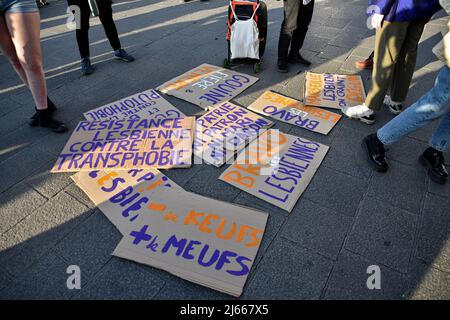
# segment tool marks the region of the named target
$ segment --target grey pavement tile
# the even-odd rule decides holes
[[[430,179],[428,179],[428,191],[431,193],[445,197],[450,198],[450,183],[440,184],[438,184],[434,182]],[[446,155],[446,160],[448,161],[447,159],[450,159],[450,157]]]
[[[450,244],[449,240],[450,234],[450,216],[449,212],[450,204],[450,198],[445,198],[432,194],[428,194],[426,197],[423,213],[420,220],[417,244],[417,256],[431,265],[443,271],[450,273]]]
[[[53,160],[43,167],[41,172],[32,176],[24,181],[25,183],[30,186],[41,194],[48,198],[51,198],[68,186],[72,181],[69,177],[74,173],[51,173],[50,171],[53,166],[55,161]]]
[[[98,270],[111,259],[112,253],[120,241],[122,237],[120,233],[109,221],[98,208],[94,213],[78,226],[60,242],[54,247],[57,253],[72,265],[78,265],[82,271],[84,275],[90,278],[93,277]]]
[[[75,183],[71,183],[69,186],[64,189],[65,192],[86,206],[90,208],[94,208],[96,207],[94,204],[88,197]]]
[[[365,152],[361,145],[362,141],[366,135],[359,131],[345,126],[341,126],[334,139],[328,154],[323,163],[323,165],[329,167],[357,178],[369,179],[372,174],[373,170],[369,165],[367,157]]]
[[[1,268],[0,269],[0,293],[2,289],[10,285],[12,281],[12,278],[7,271],[6,271]]]
[[[331,271],[333,265],[332,261],[326,258],[287,240],[278,238],[270,247],[257,269],[257,273],[248,285],[242,298],[247,299],[264,299],[268,300],[281,299],[309,299],[307,300],[319,299]]]
[[[359,26],[348,26],[343,29],[340,34],[329,42],[329,44],[338,46],[343,47],[352,48],[357,46],[361,44],[361,40],[365,37],[367,33],[367,29],[365,25]]]
[[[405,294],[407,289],[407,277],[403,274],[392,270],[384,266],[379,265],[375,262],[347,251],[343,250],[339,256],[329,279],[324,299],[331,300],[397,300],[406,298]],[[367,273],[369,266],[378,266],[380,269],[380,281],[381,289],[368,289],[367,284],[368,279],[373,273],[371,272]]]
[[[0,292],[0,299],[13,300],[31,299],[32,300],[42,300],[69,299],[74,293],[74,291],[67,289],[67,279],[69,276],[67,273],[68,264],[52,252],[49,252],[23,273],[20,277]]]
[[[368,195],[369,196],[403,209],[415,214],[419,214],[421,209],[422,202],[427,188],[427,177],[424,171],[419,169],[419,168],[407,166],[394,161],[389,161],[389,172],[383,173],[375,172],[372,177],[369,188]]]
[[[421,166],[418,160],[419,157],[428,146],[427,144],[417,140],[407,137],[405,137],[400,141],[388,147],[388,151],[386,154],[388,159],[392,159],[404,164],[414,167],[419,170]]]
[[[205,196],[211,197],[220,200],[225,201],[232,202],[241,191],[237,188],[218,179],[223,172],[227,166],[222,166],[220,169],[212,165],[202,165],[199,171],[197,171],[196,175],[189,180],[184,187],[188,191],[196,193]]]
[[[9,272],[15,276],[19,275],[35,261],[47,252],[76,227],[80,223],[86,219],[92,212],[85,206],[67,194],[62,192],[36,210],[30,215],[5,233],[0,236],[0,264]]]
[[[112,299],[116,300],[135,299],[153,299],[166,283],[158,277],[152,274],[146,267],[133,262],[115,258],[112,258],[99,272],[93,280],[89,281],[87,285],[83,285],[81,291],[73,299],[94,300],[105,300]]]
[[[366,192],[368,185],[365,180],[355,178],[343,173],[338,172],[329,168],[322,166],[318,171],[303,196],[304,197],[322,206],[333,210],[345,215],[353,217],[356,213],[359,203]]]
[[[327,45],[323,50],[323,51],[318,54],[318,57],[324,59],[328,59],[335,60],[341,62],[345,62],[353,50],[351,49],[337,46],[333,45]]]
[[[450,274],[431,267],[419,259],[414,259],[411,263],[409,272],[408,299],[415,300],[450,300]]]
[[[50,156],[48,153],[37,147],[27,147],[20,152],[0,163],[0,193],[20,182],[32,174],[40,171],[42,166],[50,160]]]
[[[339,214],[305,199],[302,199],[294,211],[289,215],[288,219],[283,228],[281,236],[299,244],[302,246],[319,253],[331,259],[336,260],[345,239],[351,227],[353,219],[349,217]]]
[[[345,244],[345,248],[353,252],[361,255],[371,260],[376,261],[400,272],[406,273],[409,261],[412,255],[414,248],[414,242],[417,223],[417,217],[409,212],[389,205],[390,204],[367,197],[363,201],[356,218],[354,226]]]
[[[3,136],[0,142],[0,162],[4,161],[28,147],[34,142],[38,140],[41,136],[46,135],[48,131],[43,128],[33,128],[27,125],[19,127],[17,130],[15,130]]]
[[[2,234],[8,230],[46,202],[48,200],[31,188],[23,184],[19,184],[0,195],[0,234]]]

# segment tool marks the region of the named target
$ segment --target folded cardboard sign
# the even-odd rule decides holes
[[[174,96],[194,104],[205,109],[210,106],[214,106],[222,102],[230,100],[245,90],[258,81],[258,78],[223,68],[208,64],[203,64],[161,85],[156,89],[163,93]]]
[[[195,117],[190,117],[170,119],[165,118],[155,119],[130,119],[95,121],[80,121],[54,165],[52,172],[65,172],[88,171],[103,169],[112,170],[124,170],[133,168],[144,169],[190,167],[192,162],[192,145],[194,133]]]

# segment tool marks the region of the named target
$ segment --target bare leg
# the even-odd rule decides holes
[[[26,84],[28,87],[28,81],[24,70],[17,56],[17,54],[6,24],[6,22],[3,16],[0,16],[0,30],[2,30],[0,33],[0,48],[7,58],[25,85]]]
[[[39,110],[47,109],[47,91],[42,62],[40,40],[40,17],[37,11],[32,13],[7,13],[5,17],[6,23],[19,61],[24,71],[37,108]]]

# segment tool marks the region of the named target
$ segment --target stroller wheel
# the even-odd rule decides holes
[[[225,68],[229,68],[230,66],[230,61],[226,58],[225,58],[223,63],[223,67]]]
[[[258,62],[254,64],[254,73],[259,73],[261,70],[261,62]]]

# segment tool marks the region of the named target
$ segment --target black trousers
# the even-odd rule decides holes
[[[312,19],[314,8],[314,0],[312,0],[309,4],[303,5],[303,0],[284,0],[284,19],[281,27],[278,51],[278,56],[280,60],[284,60],[288,58],[289,54],[293,55],[298,53],[302,47],[310,24]],[[290,47],[290,53],[288,52]]]
[[[85,58],[90,56],[89,43],[89,22],[91,11],[87,0],[67,0],[70,7],[71,6],[78,6],[80,9],[80,24],[77,28],[76,32],[76,36],[81,58]],[[99,17],[111,46],[112,46],[113,50],[117,50],[121,48],[121,44],[118,35],[117,29],[113,20],[112,7],[112,0],[97,0],[97,2],[99,13]]]

